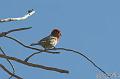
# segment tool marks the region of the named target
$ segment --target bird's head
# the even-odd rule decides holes
[[[53,29],[51,33],[51,35],[55,37],[60,38],[61,34],[61,31],[58,29]]]

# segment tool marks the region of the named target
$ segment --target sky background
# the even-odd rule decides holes
[[[0,0],[0,18],[17,17],[23,16],[29,9],[34,9],[36,12],[33,16],[28,19],[24,21],[23,21],[0,23],[0,32],[6,31],[17,28],[26,27],[33,27],[32,29],[24,31],[13,33],[9,35],[12,36],[18,39],[27,45],[30,45],[31,43],[39,41],[42,38],[46,36],[50,33],[52,29],[56,28],[56,27],[60,29],[62,33],[62,37],[59,43],[56,47],[61,47],[73,49],[79,51],[80,51],[91,59],[100,67],[105,71],[108,73],[116,73],[120,74],[120,62],[119,64],[120,54],[120,0]],[[62,74],[57,72],[44,70],[42,69],[35,68],[29,67],[15,62],[11,62],[14,64],[16,70],[16,74],[24,78],[25,79],[96,79],[96,74],[100,72],[97,68],[96,68],[84,58],[79,55],[75,54],[76,53],[62,51],[62,53],[60,54],[55,54],[41,53],[43,54],[36,55],[30,59],[30,63],[31,62],[48,66],[69,70],[71,72],[68,74]],[[13,41],[5,38],[0,38],[0,46],[2,46],[7,55],[12,56],[23,59],[34,52],[36,52],[35,51],[25,48]],[[8,74],[1,69],[0,70],[0,79],[8,79]],[[0,63],[4,64],[7,68],[11,70],[11,68],[8,62],[4,59],[0,59]],[[120,77],[118,78],[112,78],[115,79],[120,79]]]

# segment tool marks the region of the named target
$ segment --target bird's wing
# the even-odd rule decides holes
[[[55,45],[56,45],[57,39],[57,38],[52,36],[48,36],[44,38],[39,41],[39,43],[49,43]],[[53,44],[54,43],[56,44]]]
[[[49,39],[50,41],[50,36],[48,36],[44,38],[39,41],[40,44],[41,42],[44,43],[48,41]]]

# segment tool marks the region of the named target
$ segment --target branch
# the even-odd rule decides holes
[[[36,12],[32,9],[33,10],[28,10],[27,14],[22,17],[14,18],[12,18],[0,19],[0,22],[7,22],[16,21],[25,20],[31,16]]]
[[[8,60],[10,59],[6,59],[11,66],[13,71],[12,74],[14,74],[10,76],[9,79],[11,79],[15,73],[15,71],[14,67],[10,61]],[[5,55],[6,55],[2,48],[0,47],[1,52]]]
[[[1,64],[0,63],[0,67],[6,72],[10,75],[13,76],[18,79],[24,79],[12,73]]]
[[[46,50],[39,49],[29,46],[28,46],[24,44],[18,40],[12,37],[6,35],[13,32],[25,30],[30,29],[33,27],[28,27],[26,28],[21,28],[10,30],[9,31],[0,33],[0,37],[5,37],[10,39],[16,42],[26,48],[33,49],[31,50],[36,50],[41,52],[45,52],[55,54],[61,53],[59,52],[53,52]]]
[[[24,61],[26,62],[33,56],[42,52],[36,52],[27,57]]]
[[[61,48],[55,48],[53,49],[48,49],[51,50],[61,50],[70,51],[76,53],[80,55],[86,59],[92,64],[93,64],[94,68],[95,67],[102,72],[108,77],[110,78],[110,76],[103,70],[98,66],[89,58],[83,54],[77,51],[71,49]]]
[[[108,77],[110,77],[106,72],[99,67],[89,58],[83,54],[77,51],[71,49],[61,48],[56,48],[52,49],[48,49],[51,50],[60,50],[71,51],[78,54],[82,56],[89,61],[89,62],[93,64],[93,66],[94,66],[102,72]],[[42,52],[37,52],[35,53],[34,53],[29,56],[25,59],[26,62],[33,56]]]
[[[71,49],[61,48],[55,48],[53,49],[48,49],[51,50],[60,50],[71,51],[80,55],[87,59],[90,63],[91,63],[98,69],[102,72],[108,77],[110,78],[110,76],[103,70],[99,67],[89,58],[83,54],[77,51]],[[33,56],[42,52],[37,52],[35,53],[34,53],[29,56],[25,59],[26,62]]]
[[[26,62],[32,57],[37,54],[43,53],[41,52],[36,52],[30,55],[26,58],[25,58],[24,62],[25,60]],[[54,54],[59,54],[61,52],[51,52]],[[47,52],[47,51],[46,50],[46,52]]]
[[[45,52],[53,54],[59,54],[61,52],[53,52],[48,50],[44,50],[36,48],[29,46],[28,46],[24,44],[18,40],[12,37],[8,36],[3,36],[10,39],[16,42],[26,48],[33,49],[31,50],[36,50],[40,52]]]
[[[19,28],[7,31],[8,32],[4,32],[0,33],[0,37],[6,36],[8,34],[13,32],[26,30],[31,29],[33,27],[28,27],[26,28]]]
[[[22,64],[32,67],[39,68],[47,70],[55,71],[61,73],[69,73],[69,71],[61,69],[50,67],[45,66],[37,64],[29,63],[31,62],[26,62],[20,59],[13,57],[8,56],[1,54],[0,53],[0,57],[3,58],[15,61]]]

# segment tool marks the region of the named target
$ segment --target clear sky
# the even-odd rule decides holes
[[[27,45],[29,45],[34,42],[36,42],[40,39],[48,35],[52,29],[57,27],[58,28],[62,31],[62,37],[59,43],[56,47],[61,47],[74,49],[78,51],[80,51],[89,57],[100,67],[105,71],[109,73],[116,73],[114,72],[120,73],[120,65],[119,61],[120,51],[120,0],[0,0],[0,18],[15,17],[23,16],[26,12],[26,11],[30,9],[34,9],[36,12],[33,16],[28,19],[24,21],[10,22],[4,23],[0,23],[0,32],[5,31],[16,28],[25,27],[30,27],[28,26],[34,27],[31,29],[26,31],[18,32],[10,34],[12,36],[18,39]],[[33,68],[14,62],[12,62],[14,65],[16,70],[16,74],[24,78],[25,79],[96,79],[96,74],[100,71],[94,67],[94,66],[81,56],[74,53],[64,52],[62,50],[62,53],[57,55],[44,53],[35,56],[29,61],[31,62],[40,64],[69,70],[71,72],[68,74],[63,74],[52,71],[49,71],[41,69]],[[34,52],[36,52],[29,49],[27,49],[21,46],[15,42],[4,38],[0,38],[0,44],[6,52],[6,54],[12,56],[17,57],[23,59],[27,56]],[[0,79],[6,79],[8,78],[8,74],[0,69]],[[10,69],[11,69],[7,61],[3,59],[0,59],[0,62]]]

